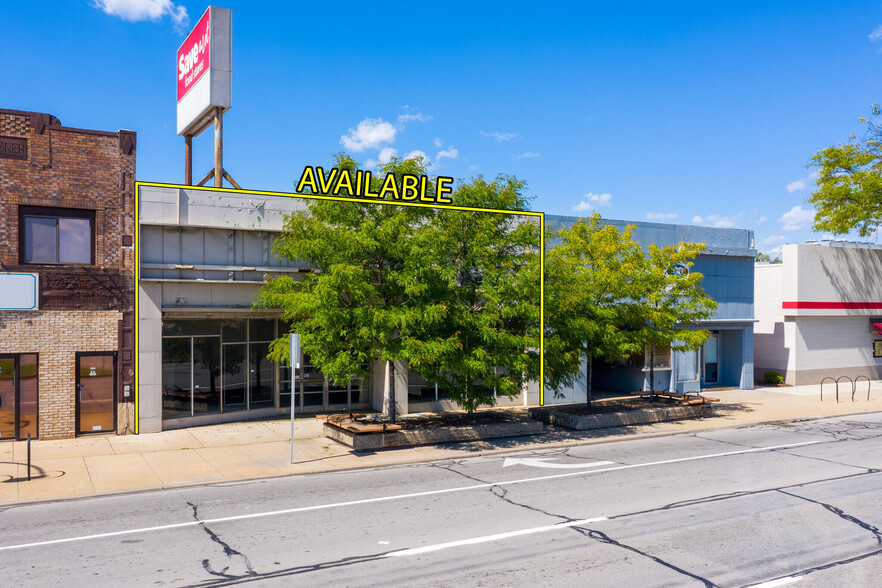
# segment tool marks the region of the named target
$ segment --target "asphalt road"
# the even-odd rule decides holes
[[[72,501],[8,507],[0,513],[0,583],[7,586],[106,585],[164,586],[254,584],[274,586],[448,585],[453,586],[747,586],[880,586],[882,579],[882,419],[880,414],[588,445],[556,450],[356,471],[309,475]]]

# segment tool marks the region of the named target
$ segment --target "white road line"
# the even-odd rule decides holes
[[[775,588],[786,585],[794,583],[802,579],[802,576],[793,577],[793,576],[781,578],[752,586],[752,588]]]
[[[506,539],[512,537],[534,534],[557,530],[607,520],[606,517],[596,517],[598,518],[585,519],[538,527],[461,540],[415,548],[406,549],[389,553],[384,557],[398,557],[416,555],[467,545],[472,545]]]
[[[747,449],[721,453],[703,455],[597,469],[585,470],[535,477],[443,489],[317,505],[258,513],[254,513],[149,527],[89,535],[13,545],[0,546],[1,551],[97,539],[125,535],[189,527],[204,524],[211,524],[321,510],[421,497],[472,490],[542,481],[577,476],[583,476],[606,472],[685,462],[804,446],[824,442],[823,439],[805,442]]]

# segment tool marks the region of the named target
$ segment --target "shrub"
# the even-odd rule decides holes
[[[769,371],[764,374],[764,383],[770,385],[776,385],[783,384],[784,380],[783,376],[778,373],[774,371]]]

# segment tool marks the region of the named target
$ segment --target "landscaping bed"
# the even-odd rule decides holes
[[[407,415],[398,419],[394,426],[367,415],[339,415],[321,415],[317,418],[324,420],[324,433],[328,437],[357,450],[371,450],[394,447],[402,447],[452,442],[473,441],[485,439],[539,434],[543,431],[543,423],[527,417],[522,411],[500,410],[489,410],[472,413],[426,413]]]
[[[712,415],[712,403],[717,399],[696,400],[701,397],[678,398],[660,397],[654,399],[644,398],[620,399],[596,401],[589,407],[585,404],[548,406],[530,408],[528,413],[531,418],[550,424],[576,430],[584,430],[643,424],[675,420],[706,417]]]

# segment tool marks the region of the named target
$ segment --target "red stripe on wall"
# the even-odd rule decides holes
[[[837,310],[855,309],[874,310],[882,310],[882,302],[818,302],[796,301],[786,301],[782,302],[782,309],[814,309]]]

